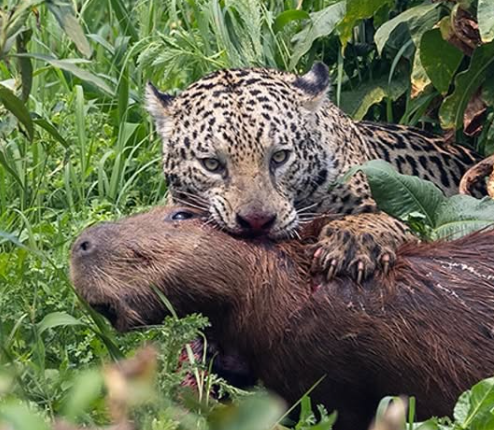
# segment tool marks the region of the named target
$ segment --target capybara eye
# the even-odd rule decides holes
[[[176,212],[171,215],[171,219],[175,221],[181,221],[190,219],[195,217],[197,215],[194,213],[190,212],[181,210]]]

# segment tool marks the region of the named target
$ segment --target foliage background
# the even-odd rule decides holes
[[[142,90],[147,79],[173,94],[208,72],[225,67],[268,66],[303,73],[317,60],[330,65],[333,84],[332,99],[354,118],[393,122],[417,126],[474,147],[485,156],[494,152],[494,3],[490,0],[427,1],[417,0],[267,0],[3,0],[0,9],[0,242],[0,399],[22,398],[34,408],[51,417],[62,411],[76,373],[90,365],[125,354],[144,338],[158,338],[163,347],[160,357],[165,365],[159,388],[167,395],[174,393],[181,377],[165,371],[174,368],[182,344],[193,338],[205,322],[196,316],[181,322],[170,320],[161,329],[119,338],[101,319],[85,310],[74,294],[67,277],[67,261],[71,240],[87,225],[140,210],[161,202],[166,190],[160,167],[160,143],[153,133],[151,122],[142,105]],[[85,422],[105,422],[101,404],[95,404],[92,412],[78,418]]]

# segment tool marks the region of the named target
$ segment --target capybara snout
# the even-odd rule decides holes
[[[212,227],[204,226],[202,215],[199,211],[181,208],[157,208],[149,212],[115,222],[107,222],[88,228],[77,238],[72,247],[70,268],[72,281],[89,304],[107,317],[118,330],[126,330],[137,325],[160,323],[167,312],[153,288],[159,288],[175,299],[175,307],[179,314],[187,313],[187,309],[199,305],[192,300],[187,300],[187,295],[180,294],[184,287],[183,280],[188,279],[188,284],[200,288],[204,283],[203,273],[193,268],[184,278],[183,263],[203,254],[204,260],[203,269],[216,275],[217,269],[211,261],[208,267],[207,255],[214,243],[222,240],[215,235],[211,235]],[[206,307],[211,295],[206,285],[203,291],[205,295],[202,301]]]
[[[102,223],[84,231],[74,243],[72,247],[71,258],[73,262],[77,261],[78,264],[91,265],[91,259],[97,259],[103,257],[107,252],[111,252],[111,245],[114,241],[115,237],[119,232],[112,223]]]

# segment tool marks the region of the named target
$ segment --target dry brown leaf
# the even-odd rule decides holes
[[[108,366],[104,367],[104,378],[108,393],[108,405],[111,418],[114,422],[123,424],[127,422],[127,413],[130,405],[134,403],[136,395],[139,391],[135,388],[141,388],[146,385],[152,386],[157,366],[157,350],[149,344],[136,352],[135,356]]]
[[[464,127],[464,133],[469,136],[476,136],[481,132],[483,128],[485,115],[487,110],[487,107],[482,98],[480,88],[472,97],[468,103],[464,113],[463,123]]]
[[[476,47],[481,44],[481,40],[478,25],[474,18],[470,13],[459,7],[456,6],[450,17],[445,17],[440,21],[439,26],[443,38],[463,52],[465,55],[471,56]]]

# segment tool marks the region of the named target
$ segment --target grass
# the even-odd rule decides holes
[[[246,14],[251,2],[239,1],[224,15],[225,7],[218,2],[172,2],[111,0],[104,3],[89,0],[77,4],[77,15],[92,50],[90,58],[86,58],[59,24],[49,2],[43,2],[24,13],[23,29],[30,40],[26,46],[33,73],[27,106],[33,119],[47,123],[49,128],[34,125],[34,139],[30,139],[25,127],[0,104],[0,313],[0,367],[3,375],[14,375],[13,382],[5,376],[4,402],[19,398],[50,418],[62,413],[77,374],[83,370],[129,353],[145,339],[158,339],[161,346],[160,391],[168,399],[177,389],[184,374],[173,373],[182,345],[195,338],[206,321],[196,316],[179,321],[169,319],[163,326],[150,331],[123,336],[115,334],[106,322],[86,309],[77,298],[68,279],[68,257],[71,243],[78,233],[88,225],[145,209],[161,202],[166,190],[161,170],[160,143],[153,133],[150,120],[142,106],[142,89],[149,78],[162,87],[175,91],[210,71],[221,67],[268,64],[275,66],[277,43],[271,36],[270,47],[262,46],[261,26],[265,26],[269,5],[262,2],[253,2],[258,15]],[[0,66],[0,81],[12,90],[24,83],[21,60],[15,53],[21,51],[13,46]],[[78,419],[88,423],[104,423],[106,419],[100,404]],[[21,3],[10,0],[6,7],[11,11]],[[216,32],[211,33],[212,22],[220,22]],[[233,29],[242,37],[232,40]],[[188,21],[193,14],[199,21]]]
[[[124,336],[118,335],[99,317],[84,307],[75,295],[68,278],[68,258],[71,242],[87,225],[143,210],[162,202],[167,189],[161,170],[160,144],[142,105],[142,92],[147,79],[173,93],[210,71],[225,67],[265,66],[304,71],[318,58],[333,66],[335,100],[343,105],[349,93],[382,75],[393,83],[411,60],[404,47],[378,57],[374,51],[362,54],[356,51],[369,42],[366,33],[372,23],[357,21],[352,43],[343,58],[340,43],[334,32],[315,39],[314,44],[295,36],[304,29],[302,18],[334,4],[337,0],[310,0],[301,5],[296,0],[211,0],[191,1],[125,0],[57,2],[51,1],[27,1],[4,0],[0,14],[0,86],[12,89],[20,98],[25,94],[28,117],[18,122],[6,104],[0,106],[0,397],[3,403],[18,398],[49,418],[65,411],[67,398],[77,384],[73,380],[84,369],[130,353],[145,339],[160,340],[160,392],[165,398],[175,394],[182,375],[173,373],[182,344],[193,339],[206,323],[198,315],[179,321],[169,318],[162,327]],[[393,120],[437,128],[437,117],[425,115],[436,94],[432,89],[412,101],[406,93],[394,104],[389,97],[368,107],[367,118]],[[81,411],[78,421],[97,424],[107,422],[102,403],[94,402],[91,414]],[[86,38],[71,27],[62,28],[74,4],[76,17]],[[487,131],[481,145],[475,137],[472,142],[488,148],[491,136]],[[397,11],[419,3],[414,1],[399,1]],[[306,37],[325,28],[311,27]]]

